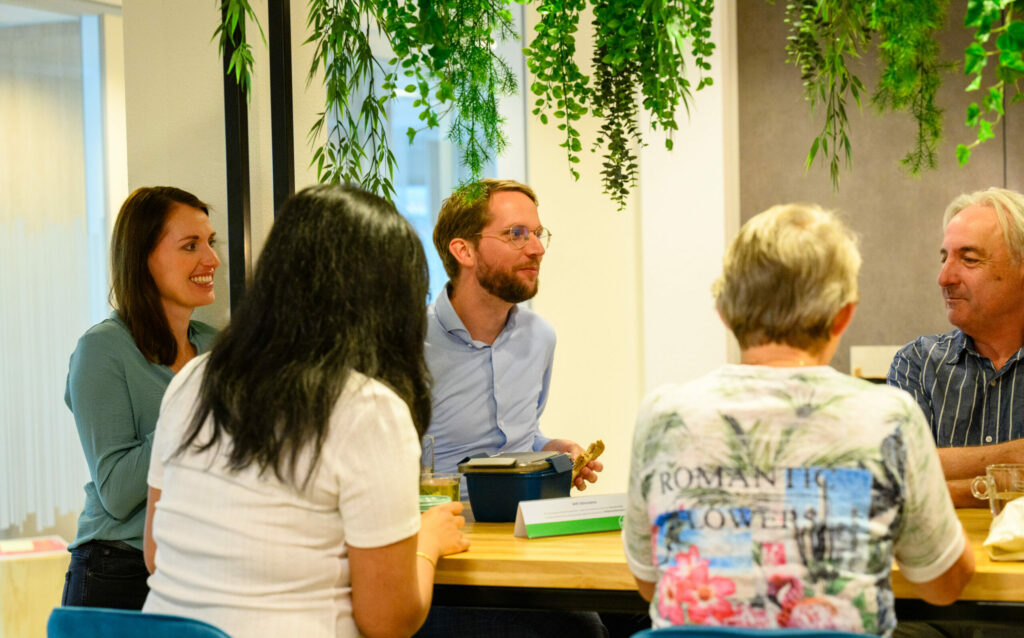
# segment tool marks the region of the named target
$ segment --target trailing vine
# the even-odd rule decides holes
[[[593,92],[592,114],[601,119],[600,133],[595,142],[594,148],[605,147],[605,153],[601,171],[604,190],[621,209],[638,175],[637,157],[634,148],[641,146],[643,142],[639,127],[639,114],[637,90],[641,80],[641,21],[640,10],[646,0],[598,0],[594,5],[595,47],[593,57],[595,85]]]
[[[514,72],[492,49],[497,39],[513,38],[511,13],[502,4],[489,0],[454,0],[446,3],[422,2],[415,4],[398,0],[359,1],[311,0],[308,26],[313,34],[307,42],[317,43],[309,81],[323,68],[327,93],[325,109],[308,133],[320,182],[355,182],[390,199],[394,195],[393,174],[396,163],[387,133],[387,104],[401,92],[415,95],[414,105],[424,126],[405,131],[410,144],[421,130],[437,127],[449,117],[448,138],[463,150],[463,161],[474,178],[479,177],[490,158],[507,146],[497,100],[518,90]],[[395,55],[385,62],[375,57],[370,43],[371,29],[385,38]]]
[[[913,174],[936,166],[936,148],[942,137],[942,110],[934,103],[943,73],[954,66],[941,60],[936,35],[947,20],[948,0],[794,0],[787,5],[787,21],[790,25],[789,59],[799,67],[812,108],[820,102],[825,104],[825,121],[822,131],[813,141],[806,160],[809,168],[819,150],[828,160],[833,184],[838,188],[840,155],[850,164],[851,150],[845,104],[848,95],[859,104],[864,84],[846,67],[846,59],[861,55],[872,36],[878,36],[878,51],[882,72],[872,101],[881,110],[908,111],[916,122],[916,140],[901,162]],[[976,130],[975,141],[957,146],[956,153],[959,164],[968,163],[972,149],[994,136],[994,129],[1004,116],[1007,97],[1014,103],[1024,98],[1019,82],[1024,75],[1024,23],[1019,20],[1024,11],[1024,0],[969,0],[964,26],[973,30],[973,41],[965,50],[964,73],[974,77],[965,90],[969,92],[981,90],[989,57],[998,59],[994,82],[987,86],[982,98],[968,105],[965,123]]]
[[[968,162],[973,148],[994,137],[993,127],[999,124],[1005,113],[1005,103],[1008,96],[1012,104],[1024,99],[1020,84],[1021,79],[1024,75],[1024,60],[1021,55],[1024,48],[1024,0],[969,0],[964,26],[974,28],[973,41],[965,50],[964,74],[974,76],[966,91],[979,91],[982,87],[984,70],[990,57],[996,57],[995,82],[988,86],[979,102],[973,102],[967,107],[966,125],[976,130],[976,139],[969,144],[959,144],[956,151],[958,160],[961,165]]]
[[[601,120],[600,131],[592,150],[603,149],[602,178],[605,193],[622,208],[638,177],[637,150],[645,144],[639,124],[640,107],[650,113],[652,128],[664,130],[666,148],[673,148],[672,133],[679,129],[674,119],[680,102],[689,109],[691,82],[687,79],[684,55],[688,48],[699,74],[696,91],[712,83],[702,72],[711,68],[708,60],[714,48],[710,35],[713,0],[591,0],[594,18],[593,80],[581,72],[574,58],[576,50],[575,34],[586,0],[541,2],[538,9],[541,19],[530,47],[524,50],[529,68],[536,78],[530,88],[537,97],[533,111],[545,125],[552,116],[566,136],[560,146],[565,147],[571,175],[578,180],[579,155],[583,147],[576,124],[588,112]]]
[[[311,0],[308,24],[312,34],[306,43],[316,43],[307,83],[323,68],[326,93],[325,110],[321,112],[309,132],[311,144],[325,135],[326,142],[315,150],[312,161],[316,165],[319,182],[351,182],[389,198],[394,194],[392,179],[396,162],[386,135],[386,107],[389,73],[373,55],[370,43],[371,22],[363,19],[366,7],[360,2],[333,2],[329,0]],[[378,72],[384,75],[386,81],[378,83]]]
[[[789,61],[799,68],[805,89],[805,97],[813,110],[819,103],[823,105],[825,117],[822,129],[812,142],[805,164],[810,167],[819,151],[827,158],[833,185],[838,188],[840,158],[844,157],[848,165],[852,162],[852,149],[848,133],[847,96],[852,97],[860,107],[860,96],[865,90],[862,81],[848,69],[847,57],[859,57],[866,46],[869,32],[867,25],[866,2],[835,2],[844,9],[814,0],[798,0],[787,4],[785,21],[790,25],[789,42],[786,47]]]
[[[914,175],[924,168],[933,170],[936,165],[936,150],[942,135],[942,111],[934,101],[941,82],[940,73],[952,69],[951,63],[941,61],[936,35],[946,21],[947,2],[909,2],[897,0],[875,3],[871,19],[873,28],[879,35],[878,50],[883,69],[873,101],[880,110],[910,111],[917,125],[914,147],[902,159],[900,163]]]
[[[540,20],[535,28],[536,35],[531,45],[523,50],[528,68],[535,76],[530,88],[536,99],[532,113],[538,116],[542,124],[549,124],[549,113],[558,121],[557,128],[566,135],[559,147],[566,148],[570,174],[578,180],[580,175],[574,165],[580,162],[578,153],[582,152],[582,145],[576,124],[588,110],[587,104],[590,98],[589,77],[582,73],[575,61],[576,45],[576,36],[580,14],[586,7],[586,0],[564,0],[560,2],[541,3],[538,9]]]
[[[588,113],[601,121],[590,150],[602,152],[602,186],[621,210],[639,177],[637,153],[646,143],[640,125],[641,109],[650,116],[651,129],[663,132],[665,146],[672,150],[678,106],[689,112],[694,92],[710,85],[712,0],[309,0],[308,41],[316,47],[308,82],[323,71],[326,93],[325,108],[308,134],[319,181],[354,182],[390,198],[395,193],[392,180],[396,164],[387,123],[389,102],[401,94],[413,96],[421,125],[405,131],[410,144],[422,130],[448,124],[448,138],[460,148],[472,180],[479,178],[487,162],[507,145],[497,100],[518,90],[514,72],[494,51],[495,42],[513,38],[510,3],[533,1],[539,16],[533,39],[523,51],[532,78],[532,111],[543,124],[558,127],[570,174],[576,180],[584,144],[578,125]],[[948,0],[788,0],[784,19],[789,26],[787,60],[798,68],[811,109],[822,109],[824,123],[811,143],[806,160],[808,169],[819,156],[827,163],[834,187],[838,188],[842,163],[853,162],[847,108],[851,99],[859,108],[868,88],[847,64],[876,44],[881,73],[870,100],[879,111],[907,112],[916,122],[915,140],[901,162],[911,173],[935,167],[943,114],[935,100],[944,73],[954,65],[941,60],[936,36],[947,20]],[[982,97],[969,105],[965,122],[976,130],[976,140],[956,147],[960,164],[968,162],[973,148],[993,137],[1008,104],[1024,99],[1020,84],[1024,71],[1024,0],[969,0],[965,24],[974,38],[965,51],[964,72],[973,79],[965,90],[981,92]],[[248,0],[217,0],[224,16],[214,35],[224,47],[234,46],[228,70],[247,92],[251,92],[252,51],[244,36],[246,20],[257,21]],[[576,63],[579,20],[590,5],[594,32],[591,76]],[[375,57],[369,40],[378,34],[394,51],[388,60]],[[994,79],[983,87],[990,58],[995,62]],[[698,73],[688,75],[687,63]]]
[[[455,101],[450,110],[452,121],[447,138],[461,147],[464,163],[474,177],[479,177],[490,157],[503,151],[507,142],[502,130],[503,120],[499,113],[497,97],[514,94],[519,90],[515,74],[509,66],[493,49],[496,39],[509,40],[514,38],[511,12],[503,6],[489,0],[459,0],[450,3],[420,2],[421,46],[428,43],[431,72],[441,82],[435,95],[439,102]],[[425,107],[427,100],[420,94]]]
[[[222,13],[222,21],[217,27],[213,35],[213,39],[218,39],[219,47],[219,52],[222,56],[229,45],[233,47],[232,54],[226,74],[234,73],[236,82],[243,90],[248,99],[251,94],[251,83],[253,60],[251,47],[246,38],[245,27],[247,17],[256,24],[265,44],[266,38],[248,0],[223,0],[218,3]]]

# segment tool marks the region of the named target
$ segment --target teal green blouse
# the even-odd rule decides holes
[[[169,367],[149,362],[138,349],[127,327],[115,311],[109,318],[89,329],[80,339],[70,358],[65,397],[65,402],[72,411],[85,455],[91,479],[85,486],[86,500],[72,548],[92,540],[122,541],[142,550],[147,492],[146,480],[154,432],[163,395],[174,374]],[[187,337],[200,354],[208,350],[216,334],[214,327],[191,320]]]

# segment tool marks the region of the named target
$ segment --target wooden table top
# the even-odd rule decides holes
[[[533,539],[513,537],[513,523],[489,523],[469,522],[464,530],[472,543],[469,551],[440,559],[434,582],[443,585],[457,585],[612,590],[635,590],[636,584],[626,563],[620,532],[606,532]],[[975,551],[976,573],[961,596],[960,600],[1024,601],[1024,562],[992,562],[981,544],[987,536],[991,515],[986,509],[966,509],[957,511]],[[908,583],[894,567],[892,582],[896,598],[914,598]]]
[[[958,509],[957,514],[966,531],[974,552],[975,562],[975,573],[958,600],[973,601],[1005,601],[1024,602],[1024,562],[992,561],[982,544],[987,537],[992,518],[988,509]],[[896,598],[914,598],[908,583],[899,572],[897,567],[893,569],[892,585]]]

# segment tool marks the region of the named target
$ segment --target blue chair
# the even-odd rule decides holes
[[[633,634],[632,638],[667,638],[671,637],[686,638],[864,638],[863,634],[856,634],[839,631],[791,629],[762,629],[723,627],[680,626],[657,629],[649,629]]]
[[[52,611],[47,624],[47,638],[230,638],[226,633],[214,626],[198,620],[170,615],[142,613],[138,611],[87,607],[57,607]]]

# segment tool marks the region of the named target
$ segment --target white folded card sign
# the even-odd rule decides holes
[[[626,493],[544,499],[519,502],[514,531],[515,536],[532,538],[603,531],[620,530],[625,511]]]

